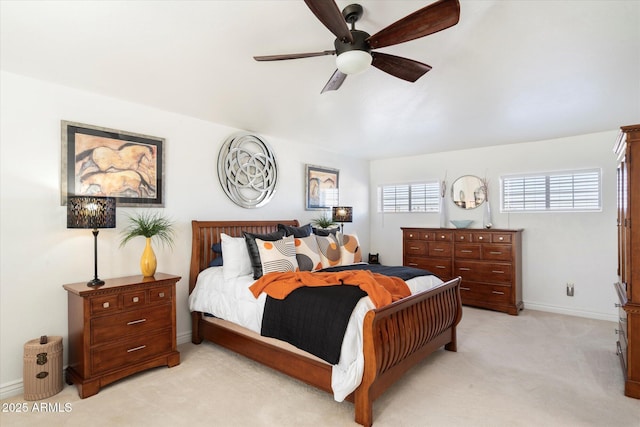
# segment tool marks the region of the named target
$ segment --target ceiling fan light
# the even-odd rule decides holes
[[[360,50],[351,50],[342,53],[336,57],[336,63],[338,70],[345,74],[357,74],[367,69],[372,64],[372,56],[368,52]]]

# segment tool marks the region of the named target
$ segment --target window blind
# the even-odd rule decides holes
[[[501,178],[501,210],[505,212],[548,211],[601,211],[601,172],[598,168],[593,170],[568,171],[544,174],[535,174],[506,176]]]
[[[385,185],[380,187],[379,196],[379,211],[384,212],[439,212],[439,181],[430,182],[390,185]]]

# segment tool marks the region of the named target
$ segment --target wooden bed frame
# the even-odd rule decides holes
[[[459,286],[462,279],[458,277],[436,288],[413,295],[384,307],[369,311],[365,316],[363,328],[364,373],[361,385],[346,398],[355,404],[355,421],[365,426],[372,426],[372,402],[408,370],[430,354],[443,346],[446,350],[456,351],[456,326],[462,318],[462,310]],[[327,392],[331,393],[331,365],[237,332],[206,320],[201,312],[192,312],[192,343],[199,344],[204,339],[220,345]],[[220,233],[240,237],[243,231],[254,233],[268,233],[277,230],[277,223],[299,227],[298,220],[262,221],[194,221],[191,226],[193,234],[189,284],[189,293],[193,292],[199,272],[205,269],[217,255],[211,250],[212,245],[220,241]]]

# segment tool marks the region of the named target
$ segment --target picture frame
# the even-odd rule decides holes
[[[305,186],[306,210],[325,210],[330,208],[339,204],[339,169],[307,164],[305,168]]]
[[[61,125],[62,140],[61,167],[61,205],[66,205],[68,195],[90,195],[115,197],[117,206],[144,207],[164,207],[164,147],[165,139],[157,137],[62,120]]]

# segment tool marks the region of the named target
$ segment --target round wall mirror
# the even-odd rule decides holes
[[[472,175],[466,175],[460,177],[453,182],[451,189],[451,196],[454,204],[463,209],[474,209],[481,205],[485,200],[486,196],[483,187],[483,183],[480,178]]]

